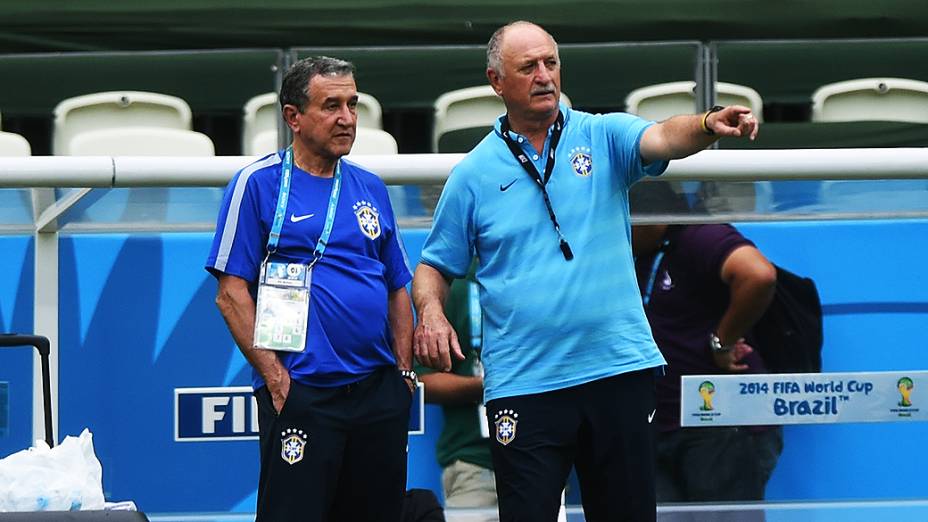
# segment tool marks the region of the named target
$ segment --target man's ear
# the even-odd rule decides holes
[[[491,86],[498,96],[501,94],[501,88],[500,84],[501,82],[501,78],[499,74],[495,70],[491,68],[487,68],[486,73],[488,79]]]
[[[285,122],[291,130],[295,133],[299,131],[299,121],[298,117],[301,113],[297,107],[291,104],[285,104],[282,110],[282,115]]]

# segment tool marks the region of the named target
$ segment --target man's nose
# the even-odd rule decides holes
[[[350,108],[347,104],[341,106],[339,113],[338,123],[345,126],[352,126],[355,124],[357,117],[356,112]]]
[[[552,81],[552,77],[545,64],[543,61],[539,61],[536,66],[536,71],[535,78],[536,82],[547,85]]]

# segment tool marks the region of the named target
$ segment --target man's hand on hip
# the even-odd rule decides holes
[[[291,384],[291,379],[288,372],[281,372],[280,379],[274,382],[267,382],[268,390],[270,394],[274,408],[278,415],[280,414],[289,395]]]

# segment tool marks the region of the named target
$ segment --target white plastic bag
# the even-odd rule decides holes
[[[51,511],[98,510],[104,508],[104,498],[102,488],[102,467],[93,450],[92,434],[85,428],[79,437],[67,436],[59,446],[50,449],[44,441],[36,441],[35,446],[11,455],[0,461],[0,512],[17,511]]]

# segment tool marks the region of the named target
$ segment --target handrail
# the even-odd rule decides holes
[[[928,148],[893,148],[889,149],[800,149],[778,150],[706,150],[688,158],[671,162],[664,179],[708,181],[904,179],[928,179]],[[86,157],[38,156],[19,158],[0,158],[0,188],[77,187],[111,188],[116,187],[197,187],[224,186],[238,170],[257,158],[245,156],[226,156],[203,158],[173,157]],[[464,158],[464,154],[400,154],[390,155],[348,156],[351,160],[375,172],[388,184],[440,183],[445,180],[453,167]]]

